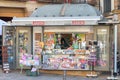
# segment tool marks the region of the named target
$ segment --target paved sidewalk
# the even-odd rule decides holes
[[[24,74],[23,72],[21,75],[19,71],[16,71],[6,74],[0,71],[0,80],[63,80],[63,75],[49,74],[42,74],[42,73],[38,76],[35,77],[31,76],[26,76],[25,72]],[[68,76],[67,75],[66,80],[106,80],[107,76],[108,78],[107,73],[106,75],[102,75],[97,78],[89,78],[77,76]],[[119,80],[120,80],[120,76],[118,76]]]

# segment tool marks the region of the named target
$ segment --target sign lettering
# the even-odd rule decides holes
[[[33,23],[31,24],[36,25],[45,25],[45,22],[43,21],[33,21]]]
[[[85,21],[79,21],[75,20],[77,21],[72,21],[72,25],[85,25]]]

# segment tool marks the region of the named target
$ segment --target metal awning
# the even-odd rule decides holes
[[[31,17],[17,18],[13,18],[12,21],[12,25],[19,25],[24,26],[22,25],[27,26],[27,25],[34,26],[43,26],[54,25],[52,26],[57,25],[98,25],[98,21],[101,19],[100,16],[83,16],[79,17]]]

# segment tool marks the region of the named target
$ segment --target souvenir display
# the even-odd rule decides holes
[[[23,53],[23,51],[26,51],[27,53],[28,49],[28,31],[26,30],[20,30],[18,34],[19,38],[18,37],[19,50],[20,53]]]
[[[4,44],[5,47],[6,45],[7,49],[7,53],[8,57],[7,62],[9,63],[10,69],[14,68],[15,66],[15,58],[14,45],[15,47],[14,40],[15,42],[14,38],[15,40],[15,34],[14,36],[15,33],[14,28],[6,28],[5,31]]]

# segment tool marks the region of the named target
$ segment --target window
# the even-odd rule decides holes
[[[115,9],[115,0],[99,0],[100,4],[99,2],[100,9],[102,13],[108,13]]]
[[[118,6],[117,4],[119,10],[120,8],[120,0],[118,0]]]
[[[106,12],[110,12],[111,10],[111,0],[104,0],[104,10],[105,14]]]

